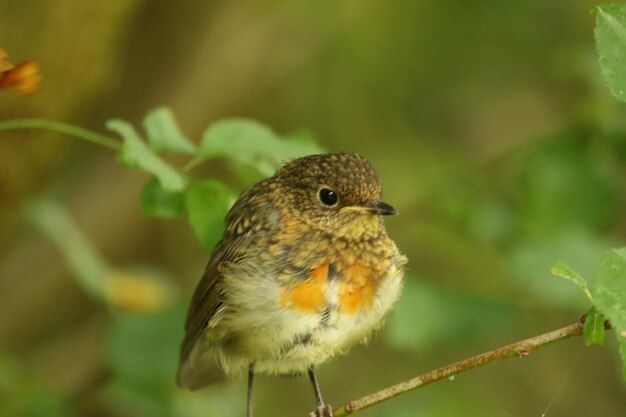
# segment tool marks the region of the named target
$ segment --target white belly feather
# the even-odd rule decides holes
[[[268,277],[264,279],[251,279],[239,271],[224,281],[229,284],[225,289],[226,307],[217,313],[208,325],[207,341],[212,347],[210,354],[215,355],[227,374],[243,373],[251,361],[255,361],[255,373],[283,374],[302,373],[310,366],[319,364],[336,354],[342,353],[354,344],[364,341],[376,329],[382,325],[384,318],[401,293],[403,270],[392,264],[384,277],[379,283],[372,305],[358,310],[353,314],[340,311],[338,307],[340,280],[330,280],[325,290],[326,308],[323,312],[305,313],[286,306],[278,306],[281,290],[278,280]],[[237,293],[237,297],[228,297],[233,293]]]

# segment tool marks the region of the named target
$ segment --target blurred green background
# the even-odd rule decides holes
[[[458,359],[574,322],[589,306],[575,285],[550,275],[549,268],[562,259],[586,277],[591,277],[605,248],[626,243],[626,110],[611,97],[601,80],[593,43],[594,1],[577,0],[392,2],[378,1],[163,1],[113,0],[105,2],[34,0],[0,0],[0,45],[15,63],[32,58],[42,64],[43,80],[40,92],[29,98],[0,93],[0,119],[39,117],[71,123],[104,133],[104,121],[117,116],[137,124],[148,110],[164,103],[172,108],[184,132],[197,141],[210,122],[239,115],[257,120],[284,134],[306,127],[327,150],[359,151],[378,168],[386,197],[402,214],[387,221],[388,231],[410,260],[405,293],[383,331],[368,345],[319,368],[318,376],[327,401],[336,405]],[[48,131],[0,131],[0,416],[175,416],[243,416],[245,404],[245,380],[191,393],[175,389],[174,376],[186,305],[208,257],[184,219],[160,220],[142,218],[139,197],[147,176],[119,166],[112,151]],[[548,416],[625,416],[626,402],[614,337],[608,337],[604,348],[585,348],[582,337],[561,342],[520,359],[501,362],[417,391],[363,412],[361,416]],[[306,416],[315,403],[307,380],[261,376],[256,382],[255,416]],[[89,282],[76,278],[86,271],[106,272],[112,284],[104,300],[91,296]],[[216,162],[203,167],[206,175],[227,176],[226,165]]]

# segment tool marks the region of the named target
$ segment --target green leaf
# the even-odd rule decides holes
[[[118,161],[127,167],[143,170],[156,176],[164,190],[170,192],[181,191],[185,188],[187,181],[185,177],[165,162],[152,151],[143,141],[139,136],[131,124],[121,120],[108,120],[106,124],[108,129],[115,131],[122,136],[124,142],[118,156]]]
[[[176,372],[178,354],[183,333],[181,324],[184,320],[185,312],[181,305],[175,307],[149,314],[130,314],[126,313],[115,315],[106,335],[105,348],[107,367],[112,373],[110,381],[104,394],[114,411],[113,415],[124,415],[166,417],[172,415],[166,411],[171,400],[174,376]]]
[[[170,152],[177,152],[189,154],[195,153],[196,147],[181,131],[175,119],[172,110],[166,107],[159,107],[149,112],[144,118],[143,123],[146,130],[150,147],[157,153]]]
[[[604,341],[605,331],[605,327],[604,325],[605,319],[603,315],[594,309],[592,309],[587,313],[584,325],[583,326],[583,334],[586,346],[595,345],[602,345]]]
[[[602,76],[607,84],[613,96],[620,101],[626,102],[626,4],[610,4],[597,7],[596,25],[595,29],[596,47],[599,57]]]
[[[305,143],[307,142],[312,144],[316,144],[316,139],[313,133],[309,130],[304,128],[300,128],[288,134],[286,137],[291,140],[298,141]]]
[[[554,275],[564,278],[573,282],[577,284],[593,304],[593,298],[588,288],[586,280],[580,275],[574,271],[563,261],[559,261],[558,263],[551,268],[550,272]]]
[[[115,316],[107,335],[106,344],[106,354],[109,364],[115,373],[121,377],[139,381],[148,384],[159,384],[168,387],[176,370],[176,361],[179,344],[183,332],[180,324],[184,316],[184,312],[179,306],[149,314],[141,314],[123,313]]]
[[[224,220],[228,211],[236,197],[235,192],[223,183],[216,180],[208,179],[206,180],[192,181],[186,193],[186,205],[189,215],[189,221],[196,237],[207,250],[212,249],[222,236],[225,227]]]
[[[164,190],[157,179],[153,177],[146,184],[141,194],[141,205],[142,213],[147,217],[152,217],[171,218],[181,215],[185,210],[185,194],[182,192],[169,192]]]
[[[612,249],[607,252],[603,259],[598,273],[593,284],[592,291],[595,301],[595,306],[599,312],[608,318],[615,331],[618,341],[623,364],[623,375],[626,380],[626,270],[626,247],[618,249]]]
[[[299,133],[292,138],[282,138],[267,127],[255,121],[244,119],[230,119],[216,122],[204,133],[198,154],[198,162],[217,157],[224,156],[240,163],[254,167],[259,173],[265,176],[272,175],[284,160],[290,159],[310,154],[322,153],[323,149],[316,144],[307,134]]]

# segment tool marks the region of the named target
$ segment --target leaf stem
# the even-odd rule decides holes
[[[182,169],[183,172],[188,173],[193,169],[203,162],[204,158],[199,156],[195,156],[195,157],[189,160]]]
[[[543,334],[522,340],[472,357],[431,371],[349,402],[334,411],[334,417],[344,417],[412,390],[493,362],[513,357],[524,357],[538,348],[553,342],[582,334],[585,315],[580,321],[565,327]]]
[[[43,119],[13,119],[11,120],[0,121],[0,131],[4,130],[23,129],[42,129],[54,131],[72,136],[112,149],[119,150],[122,144],[114,139],[80,127],[60,122]]]

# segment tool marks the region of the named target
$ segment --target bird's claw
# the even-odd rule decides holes
[[[316,410],[310,413],[310,417],[333,417],[333,413],[332,408],[330,405],[319,405],[316,409]]]

